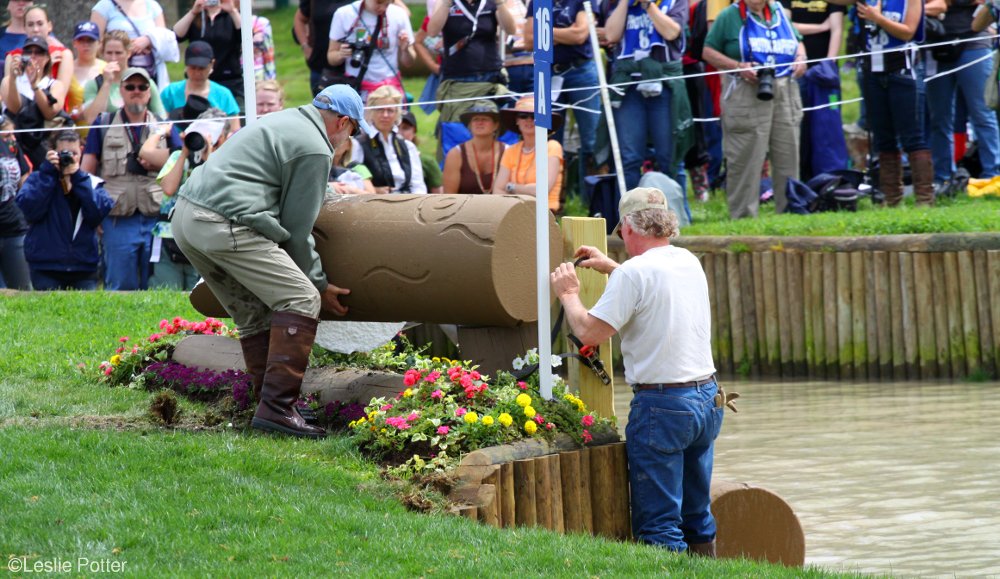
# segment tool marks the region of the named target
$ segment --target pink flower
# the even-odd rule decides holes
[[[550,422],[545,424],[545,428],[548,430],[553,430],[555,426],[553,423]]]
[[[581,418],[581,422],[584,427],[588,427],[592,426],[594,421],[594,417],[591,415],[586,415]]]
[[[582,434],[582,438],[585,445],[586,444],[590,443],[593,439],[592,435],[590,434],[588,430],[584,429]]]
[[[467,409],[463,407],[458,407],[455,412],[455,413],[457,417],[461,417],[463,416],[467,413]]]
[[[381,407],[380,408],[381,411],[387,411],[392,409],[393,405],[391,404],[386,404]]]
[[[528,384],[527,383],[523,381],[519,381],[517,384],[517,385],[520,389],[525,390],[528,388]]]
[[[460,381],[460,385],[464,388],[468,389],[470,387],[474,386],[472,376],[466,374],[461,377]]]
[[[404,375],[404,385],[409,387],[414,385],[420,380],[421,376],[421,372],[415,369],[411,369],[406,371]]]
[[[545,421],[545,420],[541,414],[536,414],[534,417],[535,422],[540,425],[542,425]]]
[[[439,371],[433,371],[428,374],[424,379],[426,382],[433,383],[437,381],[440,378],[441,374]]]
[[[163,336],[159,333],[155,333],[151,335],[150,334],[149,341],[152,343],[157,341]]]
[[[450,432],[448,431],[450,430],[448,426],[441,426],[437,428],[437,434],[442,435],[446,435]]]
[[[125,343],[130,340],[128,336],[124,336],[120,338],[119,337],[119,341],[122,343]]]
[[[480,380],[481,378],[481,374],[477,371],[473,370],[470,374],[473,380]]]
[[[439,400],[443,398],[444,394],[442,390],[438,389],[434,391],[430,395],[432,399]]]
[[[105,368],[104,373],[107,376],[111,374],[113,370],[113,367],[109,366]]]
[[[118,347],[115,351],[115,353],[120,354],[124,351],[124,347]]]
[[[402,417],[391,417],[386,419],[386,424],[396,427],[399,431],[400,430],[410,429],[410,424]]]
[[[169,322],[165,319],[164,319],[160,321],[159,326],[161,330],[165,329],[169,326]]]
[[[415,421],[419,419],[419,414],[416,412],[411,412],[406,418],[406,422],[411,422]]]

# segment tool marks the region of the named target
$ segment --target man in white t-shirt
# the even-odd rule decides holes
[[[379,86],[390,84],[405,94],[401,83],[400,66],[409,66],[413,59],[412,46],[414,35],[406,10],[388,0],[358,0],[340,8],[334,14],[331,24],[329,36],[330,40],[327,58],[330,65],[334,67],[346,62],[346,75],[360,80],[359,91],[363,97]]]
[[[573,257],[583,258],[579,265],[610,275],[606,291],[589,312],[579,299],[579,284],[573,263],[563,263],[551,275],[551,285],[562,303],[572,331],[584,344],[599,344],[620,333],[626,378],[635,393],[625,434],[629,465],[633,535],[639,540],[673,550],[715,557],[716,524],[710,510],[710,489],[714,442],[721,428],[726,397],[716,383],[711,347],[711,316],[706,277],[698,259],[686,249],[670,246],[670,239],[678,235],[678,221],[660,189],[635,188],[622,197],[619,209],[621,220],[615,231],[623,240],[630,259],[620,265],[592,246],[580,246]]]

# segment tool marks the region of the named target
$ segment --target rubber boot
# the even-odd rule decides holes
[[[269,348],[260,401],[251,424],[255,429],[309,438],[320,438],[326,435],[325,429],[308,425],[294,408],[299,397],[304,374],[315,337],[318,320],[299,314],[288,312],[277,312],[272,315]]]
[[[898,150],[894,152],[885,152],[879,153],[879,187],[885,198],[885,204],[891,207],[899,206],[903,198],[903,182],[902,178],[903,174],[901,160],[901,154]]]
[[[935,201],[934,190],[934,176],[931,150],[926,149],[908,152],[911,169],[915,199],[917,206],[933,206]]]
[[[240,342],[246,367],[246,372],[250,379],[254,401],[259,402],[261,398],[261,393],[268,356],[270,336],[269,330],[245,338],[241,338]]]
[[[703,543],[698,543],[688,544],[687,551],[689,555],[710,558],[717,558],[716,551],[716,541],[712,540],[711,542]]]

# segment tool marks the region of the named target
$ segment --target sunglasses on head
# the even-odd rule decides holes
[[[144,92],[149,89],[149,84],[135,84],[130,83],[122,86],[126,91],[131,92],[135,91]]]

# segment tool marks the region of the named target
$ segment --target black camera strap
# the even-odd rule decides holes
[[[368,27],[363,18],[364,6],[364,2],[362,1],[359,8],[355,22],[351,28],[352,32],[359,25],[364,28],[369,38],[363,51],[363,55],[356,79],[358,84],[357,88],[360,92],[360,85],[367,71],[373,54],[380,40],[380,35],[385,33],[387,45],[389,44],[388,23],[386,15],[377,15],[374,34]]]

